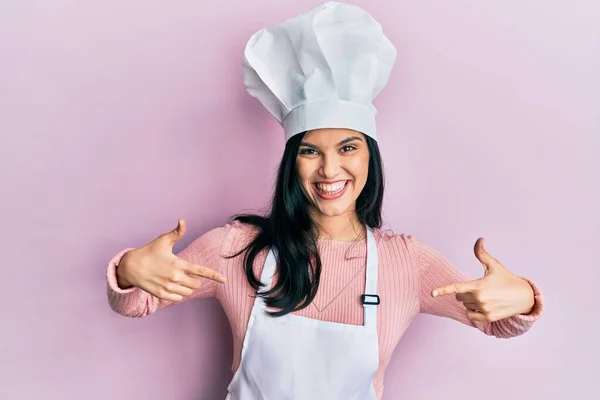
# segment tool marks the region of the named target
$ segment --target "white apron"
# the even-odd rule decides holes
[[[227,400],[376,400],[376,395],[373,386],[373,378],[379,366],[377,330],[377,273],[378,263],[376,243],[371,230],[367,227],[366,293],[360,297],[364,308],[364,325],[352,325],[318,320],[291,314],[280,317],[271,317],[265,314],[266,304],[262,297],[255,298],[243,344],[240,365],[228,387]],[[269,289],[276,269],[276,257],[271,249],[266,259],[261,279]]]

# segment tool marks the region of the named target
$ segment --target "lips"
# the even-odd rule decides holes
[[[344,194],[348,187],[348,180],[340,180],[342,181],[330,182],[317,182],[312,184],[318,196],[326,200],[332,200],[336,199],[340,197]]]
[[[319,182],[315,184],[315,185],[320,192],[327,194],[334,194],[342,190],[345,186],[348,181],[338,181],[334,183],[327,183]]]

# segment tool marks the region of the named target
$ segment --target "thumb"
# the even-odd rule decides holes
[[[474,247],[474,253],[476,257],[482,264],[484,268],[484,271],[486,275],[494,269],[499,262],[486,251],[484,247],[484,238],[480,236],[477,240]]]
[[[186,224],[184,220],[185,219],[180,218],[179,220],[178,218],[178,223],[177,227],[165,234],[167,238],[171,245],[173,245],[185,235],[186,231]]]

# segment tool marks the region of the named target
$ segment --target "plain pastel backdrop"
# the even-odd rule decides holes
[[[2,279],[3,314],[0,335],[0,400],[76,399],[223,400],[231,374],[231,332],[217,300],[191,301],[140,320],[116,315],[107,304],[104,273],[108,260],[123,247],[140,246],[174,227],[179,216],[188,222],[188,235],[174,248],[177,252],[199,235],[226,222],[233,213],[262,209],[270,197],[275,170],[284,145],[281,128],[243,87],[241,62],[244,45],[253,32],[317,5],[318,1],[217,1],[97,0],[7,1],[0,3],[0,144]],[[387,228],[411,234],[439,250],[472,280],[484,272],[472,252],[476,238],[484,235],[488,251],[514,273],[534,278],[544,291],[548,311],[527,335],[502,341],[451,320],[420,315],[401,341],[387,371],[384,399],[587,399],[596,396],[599,322],[598,291],[600,248],[600,164],[600,4],[595,1],[356,1],[378,20],[398,50],[398,59],[386,89],[375,102],[387,182],[384,210]]]

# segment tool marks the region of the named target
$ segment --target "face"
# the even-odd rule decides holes
[[[333,217],[350,213],[354,214],[356,201],[364,187],[368,176],[369,154],[365,136],[357,131],[335,128],[337,129],[319,129],[308,132],[302,140],[296,160],[296,164],[299,182],[304,192],[311,204],[311,211],[319,216]]]

